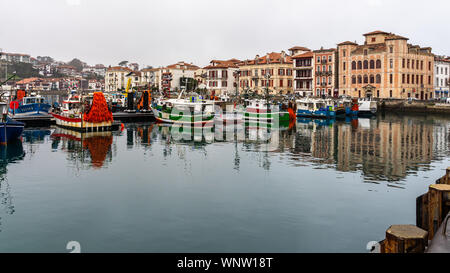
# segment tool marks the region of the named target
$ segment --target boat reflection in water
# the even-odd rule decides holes
[[[22,141],[18,140],[8,143],[8,145],[0,145],[0,233],[2,230],[2,220],[9,215],[11,215],[15,212],[15,208],[12,199],[10,186],[7,177],[7,168],[8,164],[16,162],[21,160],[25,157],[25,153],[22,145]]]
[[[111,151],[111,147],[113,143],[113,136],[111,131],[97,132],[92,132],[84,133],[57,127],[51,136],[53,149],[60,149],[68,152],[69,156],[69,160],[74,161],[77,167],[80,162],[81,164],[81,168],[92,167],[96,169],[103,168],[106,162],[111,161],[112,156]]]
[[[182,144],[196,148],[200,147],[206,151],[213,151],[205,148],[211,144],[226,143],[235,143],[235,150],[243,152],[272,152],[272,157],[267,157],[267,160],[275,160],[275,155],[283,156],[287,163],[296,166],[310,166],[317,169],[334,169],[341,172],[361,173],[364,182],[375,183],[387,182],[390,186],[403,187],[402,181],[410,174],[415,174],[419,171],[429,169],[432,162],[441,159],[450,154],[448,119],[431,118],[412,116],[381,115],[371,118],[349,118],[339,121],[332,119],[324,119],[298,118],[293,126],[266,129],[239,124],[230,126],[215,126],[211,128],[190,128],[175,126],[154,125],[152,141],[162,140],[166,146]]]

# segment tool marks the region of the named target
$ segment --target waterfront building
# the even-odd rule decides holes
[[[204,70],[206,70],[206,87],[209,94],[213,95],[228,94],[228,95],[236,93],[236,72],[239,70],[238,65],[241,61],[234,59],[224,61],[220,60],[212,60],[208,66],[204,67]]]
[[[293,76],[294,82],[294,89],[295,93],[301,96],[313,96],[314,80],[314,52],[308,51],[301,51],[292,57],[293,61],[293,66],[294,72]]]
[[[171,91],[178,90],[185,87],[186,82],[181,83],[182,78],[194,79],[195,73],[200,68],[192,63],[186,63],[182,61],[175,64],[173,64],[161,69],[160,74],[161,72],[161,85],[162,89]]]
[[[121,90],[125,90],[127,82],[126,77],[128,73],[132,72],[132,70],[126,67],[119,66],[115,66],[113,67],[109,67],[107,70],[105,78],[105,92],[115,92]]]
[[[0,60],[3,60],[9,62],[20,63],[18,62],[25,63],[29,63],[31,62],[31,58],[30,55],[27,54],[13,53],[0,52]]]
[[[293,67],[292,57],[290,56],[283,51],[281,53],[273,52],[261,57],[257,54],[253,60],[247,60],[243,61],[238,64],[240,72],[239,81],[239,91],[242,92],[249,90],[263,95],[266,91],[266,86],[268,89],[270,94],[289,94],[293,93],[292,75]],[[267,74],[271,76],[267,79]]]
[[[435,71],[434,82],[435,97],[438,98],[449,97],[449,86],[450,62],[450,58],[446,58],[442,56],[436,56],[435,58],[434,67]]]
[[[399,99],[414,98],[427,100],[433,98],[433,88],[434,56],[431,51],[431,47],[422,47],[408,43],[409,39],[395,34],[381,31],[376,31],[364,34],[365,40],[363,45],[348,41],[338,44],[339,68],[339,95],[348,95],[354,97],[395,98]]]
[[[337,50],[333,48],[329,49],[325,49],[321,48],[320,50],[313,50],[314,70],[313,68],[314,73],[313,76],[314,90],[316,90],[312,93],[316,96],[331,96],[338,97],[338,73]]]
[[[140,71],[141,73],[141,81],[142,85],[146,86],[149,88],[158,88],[159,90],[161,76],[160,69],[158,68],[145,68]]]

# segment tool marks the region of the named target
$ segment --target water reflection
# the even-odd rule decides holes
[[[152,123],[142,124],[127,124],[126,130],[120,137],[126,138],[126,150],[150,150],[156,145],[162,152],[151,153],[152,160],[167,159],[173,156],[184,163],[187,169],[192,163],[187,155],[190,150],[200,152],[206,160],[208,153],[214,153],[219,145],[228,145],[233,152],[232,169],[239,171],[242,167],[242,155],[247,154],[265,170],[270,171],[274,161],[282,161],[284,165],[297,166],[308,166],[321,169],[334,169],[341,172],[360,172],[366,182],[377,183],[381,181],[389,181],[392,185],[401,186],[401,182],[407,175],[416,173],[420,170],[427,170],[432,162],[449,156],[450,134],[450,119],[443,117],[382,115],[371,119],[348,119],[341,121],[328,120],[300,119],[293,123],[277,128],[268,128],[238,124],[228,126],[194,127],[161,125]],[[52,135],[52,148],[67,152],[69,161],[77,168],[88,167],[103,168],[117,153],[111,132],[82,134],[62,129],[56,129]],[[224,168],[230,165],[217,155],[211,158]]]
[[[2,230],[2,221],[3,215],[12,215],[15,211],[13,200],[11,193],[11,189],[7,177],[7,165],[23,159],[25,155],[21,141],[17,139],[17,141],[10,143],[7,145],[0,145],[0,233]]]
[[[180,127],[157,125],[154,130],[158,133],[153,141],[162,140],[166,146],[163,156],[171,155],[170,144],[184,144],[198,149],[210,144],[220,142],[227,142],[234,143],[235,157],[234,169],[239,169],[240,160],[239,152],[260,152],[258,159],[264,169],[269,170],[272,160],[277,160],[278,156],[287,155],[288,163],[295,166],[311,166],[315,168],[331,168],[344,172],[361,172],[367,182],[389,181],[397,184],[409,174],[413,174],[420,170],[427,170],[432,161],[441,159],[449,154],[450,120],[446,118],[432,117],[386,115],[370,119],[348,119],[344,121],[304,119],[298,119],[294,126],[270,130],[263,128],[243,128],[238,125],[229,127],[217,127],[210,129],[194,129],[186,130]]]
[[[96,132],[82,133],[70,130],[60,128],[56,128],[51,136],[52,142],[52,149],[56,150],[58,149],[67,152],[69,161],[74,163],[74,167],[79,170],[82,169],[86,169],[90,167],[97,169],[104,167],[112,158],[112,151],[111,147],[113,143],[113,137],[112,132]]]

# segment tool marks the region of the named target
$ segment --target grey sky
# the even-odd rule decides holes
[[[200,66],[207,65],[211,59],[252,58],[257,54],[285,50],[295,45],[316,49],[322,47],[335,47],[337,43],[347,40],[362,42],[362,34],[375,30],[393,32],[409,38],[411,43],[432,47],[435,54],[450,54],[450,32],[448,12],[450,8],[450,1],[442,0],[417,1],[389,0],[317,0],[311,1],[293,0],[72,0],[0,0],[0,47],[6,52],[28,53],[33,56],[48,55],[58,60],[68,61],[76,57],[91,64],[102,63],[106,65],[115,65],[124,59],[142,65],[162,66],[181,61],[191,62]]]

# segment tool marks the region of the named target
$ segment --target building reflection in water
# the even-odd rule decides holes
[[[241,162],[239,152],[254,152],[258,153],[255,158],[265,170],[269,170],[274,155],[287,155],[290,164],[297,166],[312,166],[316,168],[332,168],[344,172],[353,172],[360,171],[367,182],[389,181],[397,183],[411,173],[415,173],[420,169],[428,169],[432,161],[441,159],[449,155],[450,135],[450,119],[432,117],[386,115],[370,119],[366,118],[350,119],[343,121],[307,119],[298,119],[294,126],[272,129],[237,126],[224,127],[218,126],[211,129],[204,130],[193,128],[187,129],[175,126],[155,125],[153,137],[154,141],[163,140],[165,145],[164,156],[170,156],[173,144],[183,144],[188,145],[194,149],[205,149],[206,145],[219,142],[234,142],[234,153],[235,157],[234,168],[238,170]]]
[[[23,149],[22,141],[18,140],[17,141],[10,143],[7,145],[0,145],[0,233],[2,229],[2,219],[4,216],[11,215],[15,212],[15,208],[13,203],[13,199],[11,195],[11,189],[8,181],[7,174],[7,168],[8,164],[22,160],[25,156],[25,153]]]
[[[67,152],[69,161],[73,162],[76,169],[87,169],[91,167],[96,169],[104,167],[105,163],[110,162],[113,156],[112,153],[113,136],[111,131],[103,132],[95,132],[83,133],[60,128],[56,128],[51,136],[52,142],[52,149],[59,149]]]

